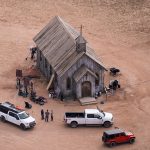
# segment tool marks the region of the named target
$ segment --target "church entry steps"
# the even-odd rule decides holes
[[[79,101],[81,105],[88,105],[93,104],[97,104],[99,102],[93,97],[82,97],[84,98],[80,98]]]

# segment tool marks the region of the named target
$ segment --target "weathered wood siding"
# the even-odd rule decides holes
[[[72,88],[69,90],[66,89],[66,81],[67,77],[68,77],[72,78],[74,74],[82,65],[84,65],[88,67],[90,69],[95,73],[99,74],[99,86],[95,87],[95,80],[91,79],[90,80],[92,83],[92,90],[95,92],[102,90],[104,85],[102,84],[104,84],[103,77],[102,78],[104,70],[100,65],[90,58],[87,56],[85,55],[80,59],[65,73],[59,80],[58,87],[59,85],[60,89],[64,94],[64,95],[68,96],[74,93],[76,93],[77,95],[77,93],[74,88],[75,84],[72,79]]]
[[[50,65],[43,55],[44,54],[40,53],[39,49],[37,49],[37,68],[39,68],[41,72],[46,78],[48,80],[49,80],[53,72],[52,67],[51,69]],[[46,68],[45,63],[47,63],[47,67]],[[49,73],[52,72],[51,74]],[[43,59],[40,59],[41,58]]]

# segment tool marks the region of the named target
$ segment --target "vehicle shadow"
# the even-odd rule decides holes
[[[120,150],[120,148],[123,148],[127,147],[127,145],[129,150],[129,146],[133,146],[135,144],[131,144],[128,142],[124,142],[126,143],[121,143],[114,145],[116,146],[110,147],[110,146],[105,144],[104,142],[102,145],[103,147],[108,148],[119,148],[119,149]]]
[[[29,131],[29,132],[33,130],[33,128],[28,128],[24,130],[19,126],[7,121],[4,122],[0,121],[2,123],[7,126],[10,126],[21,131]]]

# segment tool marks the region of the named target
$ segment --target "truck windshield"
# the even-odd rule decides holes
[[[29,117],[29,115],[24,112],[25,113],[18,114],[20,119],[25,119]]]

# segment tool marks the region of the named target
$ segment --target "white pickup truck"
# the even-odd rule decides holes
[[[111,126],[113,123],[113,115],[110,113],[104,112],[100,110],[96,109],[85,109],[85,111],[83,112],[66,112],[64,118],[65,123],[69,125],[73,128],[77,127],[79,125],[102,125],[107,128]]]
[[[31,128],[35,126],[36,124],[35,119],[27,114],[25,111],[18,109],[12,104],[8,102],[4,102],[6,103],[1,103],[0,106],[0,117],[3,122],[7,121],[17,125],[21,127],[24,130],[28,128]]]

